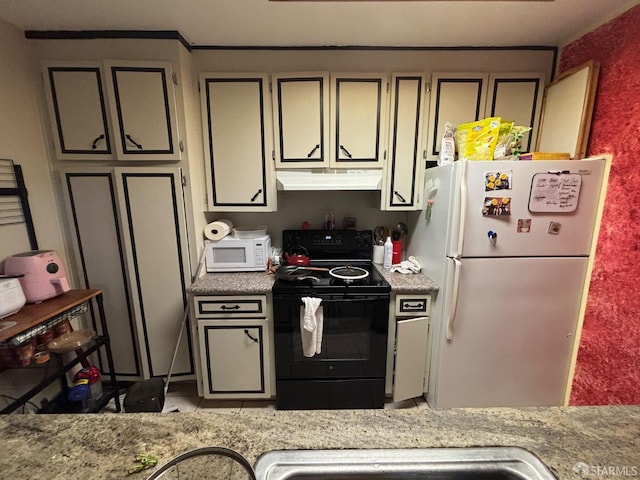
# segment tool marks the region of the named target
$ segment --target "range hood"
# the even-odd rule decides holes
[[[277,190],[305,190],[309,191],[316,190],[381,190],[382,178],[382,169],[343,170],[335,169],[307,169],[305,170],[279,170],[276,172],[277,186]]]

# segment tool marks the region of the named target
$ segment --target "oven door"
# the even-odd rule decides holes
[[[301,332],[301,316],[305,313],[301,295],[274,295],[274,319],[276,376],[278,380],[290,379],[305,380],[327,380],[384,378],[386,369],[386,355],[388,328],[389,295],[308,295],[322,299],[323,329],[320,353],[308,358],[303,355]]]

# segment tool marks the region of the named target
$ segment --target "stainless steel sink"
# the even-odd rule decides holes
[[[260,456],[254,467],[257,480],[296,480],[336,479],[349,480],[380,479],[390,480],[403,479],[414,479],[447,480],[451,479],[552,480],[556,478],[538,458],[524,449],[513,447],[481,447],[473,448],[396,449],[330,450],[304,450],[270,451]]]

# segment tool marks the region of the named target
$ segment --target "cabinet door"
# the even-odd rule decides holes
[[[187,304],[186,286],[190,281],[183,197],[180,168],[118,168],[114,169],[118,194],[118,203],[129,278],[129,286],[133,301],[133,306],[145,377],[167,375]],[[172,374],[176,376],[194,374],[188,328],[182,337]]]
[[[488,98],[484,117],[500,116],[503,120],[515,120],[515,125],[532,127],[531,131],[525,134],[522,139],[522,152],[532,151],[535,146],[539,127],[545,84],[545,73],[501,73],[499,74],[491,74],[489,77]]]
[[[294,74],[277,74],[272,77],[274,130],[275,136],[276,168],[306,168],[325,167],[329,165],[329,144],[328,140],[329,122],[329,75],[325,73],[298,73]]]
[[[391,108],[389,136],[389,157],[385,167],[385,189],[382,197],[382,210],[415,210],[421,207],[421,190],[424,172],[423,117],[425,94],[425,78],[420,74],[393,74],[391,85]]]
[[[543,152],[569,152],[572,159],[579,159],[584,157],[586,153],[599,73],[600,65],[593,60],[564,72],[550,84],[546,90],[540,133],[535,150]]]
[[[114,121],[115,141],[118,158],[124,160],[180,160],[180,149],[176,118],[174,83],[171,64],[167,63],[125,62],[105,62],[107,71],[111,110]]]
[[[93,64],[46,64],[43,70],[43,75],[51,122],[56,155],[60,159],[113,159],[108,125],[108,119],[100,66]]]
[[[111,170],[110,168],[76,168],[61,171],[61,181],[65,205],[69,215],[75,261],[81,271],[80,280],[83,288],[98,288],[102,290],[105,315],[109,331],[115,371],[118,380],[132,381],[142,379],[142,373],[132,301],[127,284],[127,275],[117,209],[117,196]],[[101,354],[101,369],[105,375],[109,373],[106,358]],[[94,327],[99,330],[100,325],[94,317]]]
[[[425,380],[425,374],[427,365],[429,317],[420,317],[398,321],[396,331],[396,349],[393,394],[394,402],[423,395]]]
[[[198,325],[202,366],[204,394],[205,398],[266,398],[270,397],[268,332],[266,319],[254,320],[199,320]]]
[[[336,73],[331,76],[332,87],[331,94],[331,148],[330,167],[335,168],[381,168],[384,151],[387,113],[388,107],[388,81],[386,75],[374,73]]]
[[[434,73],[432,77],[428,135],[427,142],[427,160],[438,160],[444,124],[448,121],[455,126],[459,124],[478,120],[484,117],[485,110],[488,74],[484,73]]]
[[[235,211],[270,211],[275,209],[275,181],[273,177],[273,164],[271,160],[272,146],[272,131],[270,110],[268,100],[268,79],[266,75],[256,74],[248,74],[241,76],[237,74],[201,74],[201,94],[207,175],[208,205],[210,210]]]

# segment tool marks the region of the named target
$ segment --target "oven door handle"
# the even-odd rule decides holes
[[[334,304],[353,303],[360,303],[369,301],[370,302],[377,301],[386,299],[383,297],[376,297],[354,298],[341,298],[325,299],[319,296],[311,298],[320,298],[322,301],[320,305]],[[301,301],[299,303],[302,307],[305,304]]]

